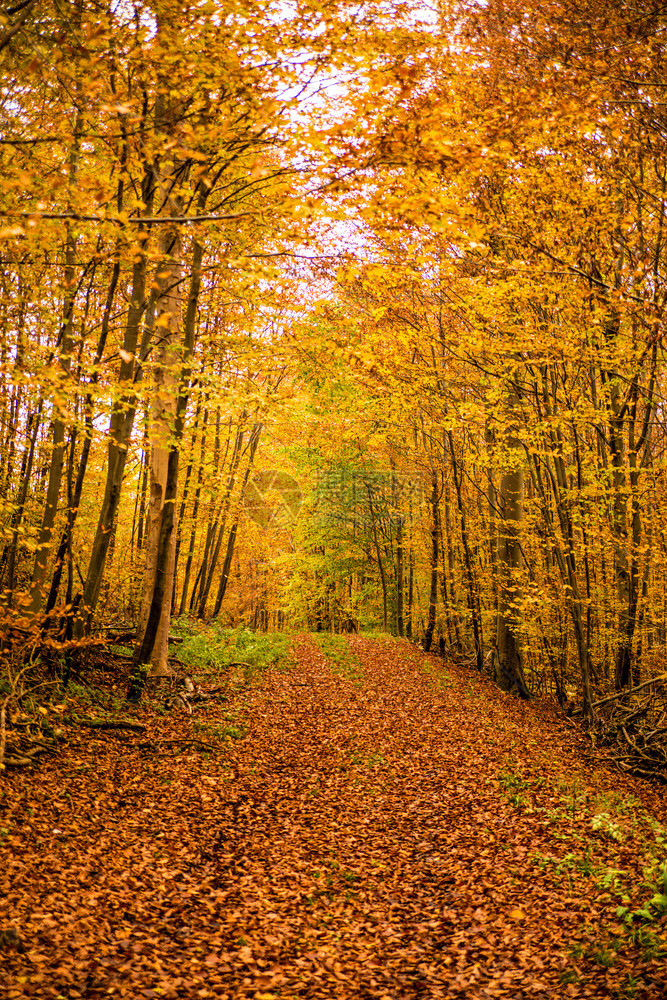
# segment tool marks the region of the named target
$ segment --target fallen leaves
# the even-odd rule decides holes
[[[294,670],[269,672],[262,687],[238,692],[234,707],[246,726],[245,739],[224,742],[224,753],[209,754],[186,744],[175,757],[160,753],[165,742],[191,738],[193,719],[142,714],[152,742],[131,732],[121,747],[71,731],[59,759],[44,761],[38,774],[10,776],[3,795],[5,913],[23,945],[4,948],[7,997],[90,997],[345,998],[605,997],[629,969],[637,979],[642,1000],[664,996],[661,973],[626,942],[610,969],[591,958],[614,905],[571,866],[562,878],[545,858],[573,855],[578,841],[560,842],[554,835],[592,836],[585,817],[567,816],[559,827],[545,821],[559,774],[570,780],[579,766],[572,735],[560,731],[549,712],[496,697],[494,687],[451,666],[452,684],[440,689],[421,669],[424,656],[407,643],[350,638],[363,681],[341,674],[305,637],[296,644],[298,663]],[[595,842],[598,862],[637,872],[642,868],[635,845]],[[510,793],[530,797],[529,808],[510,802],[498,779],[505,758],[520,749],[523,772]],[[582,783],[588,795],[614,780],[588,769]],[[587,928],[596,928],[583,956],[574,963],[571,952]],[[223,708],[208,702],[196,710],[214,721]]]

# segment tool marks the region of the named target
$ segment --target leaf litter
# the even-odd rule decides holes
[[[520,704],[461,666],[445,664],[405,641],[352,636],[347,640],[354,671],[341,670],[308,635],[295,639],[291,669],[269,669],[258,685],[238,688],[225,705],[207,701],[190,716],[162,714],[149,704],[132,715],[150,733],[67,729],[59,757],[42,760],[32,771],[3,774],[0,828],[4,906],[0,924],[0,996],[58,998],[127,997],[168,998],[460,998],[634,997],[649,1000],[667,997],[667,916],[645,909],[646,918],[618,917],[622,903],[629,915],[645,906],[664,842],[667,808],[660,788],[618,776],[547,703]],[[230,713],[243,722],[236,737],[198,743],[197,720],[205,719],[206,733],[222,732]]]

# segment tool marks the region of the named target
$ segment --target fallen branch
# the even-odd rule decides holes
[[[5,759],[6,739],[6,711],[9,698],[8,697],[4,699],[0,708],[0,771],[3,768]]]
[[[135,732],[142,733],[146,731],[146,727],[144,725],[123,720],[116,721],[94,720],[83,720],[77,724],[82,727],[98,730],[127,730]]]
[[[169,740],[158,740],[140,743],[135,745],[139,749],[148,749],[152,747],[164,745],[194,745],[217,751],[221,748],[197,739],[171,739]]]
[[[658,684],[667,683],[667,673],[658,677],[648,680],[633,688],[626,688],[614,694],[592,703],[591,708],[597,708],[601,706],[624,697],[629,696],[653,684]],[[584,708],[579,708],[574,710],[571,714],[576,715],[582,714]]]
[[[3,762],[3,766],[26,766],[34,763],[34,759],[30,757],[17,757],[6,755]]]

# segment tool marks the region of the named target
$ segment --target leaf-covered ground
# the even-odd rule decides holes
[[[520,704],[465,669],[445,665],[405,642],[351,637],[348,648],[303,636],[294,643],[295,666],[267,671],[258,685],[238,686],[227,702],[200,704],[192,718],[143,707],[136,714],[147,733],[67,728],[58,757],[0,777],[3,906],[0,915],[0,995],[8,997],[335,998],[635,997],[654,1000],[667,996],[667,917],[648,902],[667,889],[658,879],[667,819],[663,790],[620,778],[547,706]]]

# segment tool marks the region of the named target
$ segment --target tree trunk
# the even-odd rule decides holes
[[[526,693],[518,628],[517,603],[521,596],[520,573],[523,563],[520,539],[520,532],[523,515],[523,469],[520,463],[520,442],[517,436],[515,425],[511,425],[505,444],[503,459],[504,467],[496,500],[499,514],[497,557],[498,566],[497,627],[496,637],[497,657],[495,682],[504,690],[510,690],[516,685],[522,694]],[[509,399],[510,419],[518,405],[518,396],[515,390],[511,390]]]
[[[562,538],[566,548],[565,553],[556,534],[551,507],[542,475],[538,455],[532,454],[536,485],[542,498],[542,509],[546,528],[551,540],[555,562],[559,569],[562,582],[567,588],[569,612],[572,620],[579,661],[583,696],[583,710],[588,717],[592,715],[592,701],[590,689],[590,663],[583,610],[585,603],[582,598],[577,575],[573,525],[569,499],[566,490],[565,466],[561,440],[555,431],[544,432],[546,448],[542,461],[554,500]],[[549,371],[545,365],[542,371],[542,393],[535,385],[535,396],[539,420],[543,420],[542,406],[549,424],[553,423],[553,411],[550,403],[547,385]],[[549,449],[552,454],[552,461],[549,457]]]
[[[396,560],[396,580],[397,602],[397,632],[400,637],[404,637],[404,570],[403,563],[404,559],[403,536],[403,517],[399,514],[396,521],[397,533]]]
[[[148,473],[150,461],[149,417],[148,408],[146,408],[144,422],[143,440],[141,454],[140,473],[138,486],[139,494],[139,501],[137,535],[137,552],[143,551],[145,544],[147,500],[148,492]]]
[[[171,595],[173,584],[173,563],[175,539],[175,520],[178,484],[179,457],[189,397],[191,370],[190,366],[196,338],[196,316],[201,285],[202,245],[195,241],[193,248],[192,269],[182,342],[182,365],[175,396],[175,415],[168,457],[155,559],[153,585],[145,627],[135,649],[132,673],[128,690],[128,700],[136,701],[140,699],[150,663],[161,672],[168,671],[167,647],[171,608]],[[172,298],[170,314],[164,325],[173,324],[176,300]],[[205,206],[207,189],[200,187],[199,209]]]
[[[194,452],[201,413],[202,396],[200,393],[197,403],[188,464],[186,471],[181,504],[177,522],[177,530],[175,546],[175,553],[171,607],[171,614],[174,615],[176,611],[176,593],[178,577],[178,568],[182,534],[182,527],[185,515],[194,463]]]
[[[235,519],[228,538],[226,554],[213,612],[214,619],[218,615],[225,595],[229,577],[243,500],[247,484],[254,460],[255,453],[259,442],[262,428],[262,424],[255,424],[250,439],[250,449],[248,465],[245,471],[243,483],[238,502],[238,507]]]
[[[19,532],[25,509],[30,481],[34,462],[34,455],[38,431],[40,426],[43,403],[43,399],[39,399],[36,410],[28,416],[27,427],[28,441],[22,460],[20,482],[16,505],[11,521],[12,538],[3,552],[3,571],[0,575],[0,583],[3,579],[5,563],[7,567],[7,583],[6,590],[9,595],[9,602],[12,603],[14,589]]]
[[[220,526],[217,535],[216,543],[207,567],[200,592],[198,616],[201,620],[205,617],[207,601],[220,552],[226,524],[227,516],[236,478],[236,474],[242,455],[242,447],[245,430],[243,424],[245,417],[245,412],[238,428],[228,477],[226,490],[219,515],[221,520]],[[251,453],[254,457],[254,449],[251,435]],[[214,611],[214,618],[218,612]]]
[[[77,470],[76,482],[73,491],[68,487],[68,505],[66,525],[61,538],[50,590],[46,606],[47,613],[56,605],[65,556],[69,553],[71,562],[71,547],[74,528],[80,505],[87,469],[93,433],[93,394],[88,390],[84,403],[84,411],[85,433]],[[104,352],[108,336],[111,314],[120,271],[120,264],[117,258],[113,268],[104,309],[100,335],[93,362],[94,368],[91,384],[96,385],[99,379],[99,365]],[[71,462],[74,462],[75,433],[73,434],[72,445]],[[71,572],[68,584],[68,594],[72,587]]]
[[[182,243],[180,226],[166,225],[160,229],[158,237],[158,258],[160,262],[155,279],[158,294],[155,327],[161,334],[154,350],[154,383],[151,419],[151,453],[149,469],[149,492],[146,535],[146,556],[137,637],[141,650],[145,649],[143,639],[153,608],[156,590],[160,589],[163,599],[156,634],[150,637],[152,676],[169,676],[168,643],[175,558],[176,493],[178,484],[167,484],[174,465],[178,476],[178,450],[180,443],[169,445],[174,434],[176,413],[180,400],[179,389],[187,395],[188,387],[180,386],[176,370],[178,365],[182,322]],[[173,192],[181,164],[167,160],[161,165],[158,180],[159,202],[167,216],[182,214],[182,198]],[[155,116],[156,132],[167,138],[173,130],[173,111],[164,95],[156,99]],[[165,524],[169,524],[169,549],[165,552],[162,548]],[[164,506],[168,501],[171,506],[164,516]],[[173,487],[173,493],[168,493],[168,485]]]
[[[53,440],[45,505],[38,538],[29,596],[29,612],[35,614],[42,608],[44,585],[53,531],[58,507],[65,451],[65,437],[66,423],[56,402],[53,429]],[[70,370],[73,345],[73,321],[76,292],[76,238],[73,234],[71,222],[67,222],[66,247],[65,251],[63,321],[60,333],[59,364],[61,371],[60,395],[67,399],[70,394],[66,384]],[[75,190],[78,170],[80,138],[75,138],[70,153],[68,178],[71,209],[71,195]],[[80,111],[76,115],[75,134],[79,136],[82,130],[83,117]]]
[[[200,460],[192,513],[192,525],[183,581],[179,611],[179,615],[184,615],[186,611],[186,604],[190,577],[195,548],[197,528],[197,521],[203,477],[203,466],[206,444],[206,434],[208,418],[208,409],[205,408],[203,421]]]
[[[449,445],[449,452],[456,492],[460,523],[461,538],[468,589],[468,598],[472,621],[476,664],[479,672],[483,672],[484,663],[483,650],[483,636],[480,607],[473,572],[472,563],[462,491],[462,470],[455,456],[453,438],[451,431],[447,431],[447,437]]]
[[[519,532],[522,518],[523,472],[519,467],[502,473],[498,497],[499,517],[498,556],[499,583],[497,603],[497,627],[496,640],[498,656],[498,671],[495,680],[502,689],[509,690],[518,681],[523,684],[523,676],[520,643],[517,627],[516,601],[521,596],[518,575],[522,565],[522,559]]]
[[[119,375],[120,392],[113,403],[108,433],[108,457],[105,489],[82,595],[80,615],[77,626],[77,634],[88,628],[98,600],[113,526],[120,502],[124,469],[136,411],[136,390],[137,369],[145,360],[152,331],[152,311],[154,296],[148,303],[148,313],[140,346],[139,335],[142,316],[146,307],[145,290],[146,281],[148,229],[140,227],[136,237],[143,249],[136,257],[133,267],[132,288],[124,333]],[[142,184],[142,194],[147,216],[152,212],[153,186],[152,171],[147,167]],[[139,358],[135,358],[139,346]]]
[[[438,479],[434,471],[432,481],[431,503],[432,517],[431,540],[431,565],[430,588],[428,617],[424,638],[424,650],[429,653],[431,647],[436,618],[438,585],[439,541],[440,525]]]
[[[371,517],[372,531],[376,554],[381,580],[383,595],[383,622],[384,630],[387,631],[388,617],[387,581],[378,538],[376,520],[372,500],[370,485],[366,482],[365,484],[368,496],[369,508]]]

